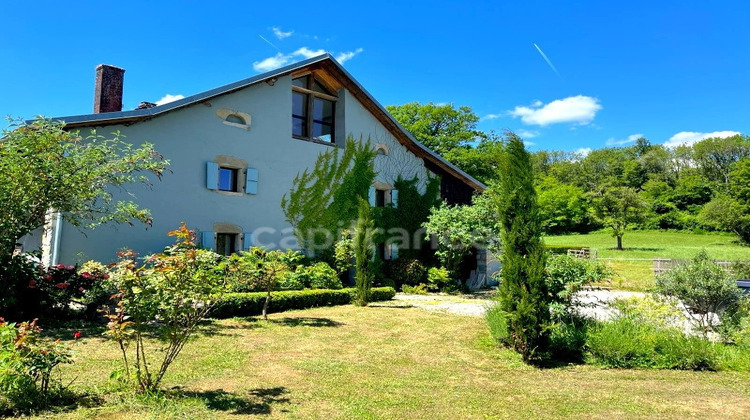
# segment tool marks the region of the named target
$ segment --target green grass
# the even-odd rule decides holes
[[[724,233],[712,233],[698,234],[686,232],[658,231],[630,231],[623,236],[623,251],[616,250],[616,239],[612,237],[608,229],[584,235],[581,234],[550,236],[544,238],[545,243],[552,245],[565,245],[597,248],[599,258],[603,260],[614,269],[616,275],[608,286],[626,290],[644,291],[653,286],[654,280],[652,258],[691,259],[704,248],[714,260],[750,260],[750,247],[740,244],[735,235]]]
[[[61,368],[63,381],[74,380],[72,390],[100,395],[101,403],[57,413],[41,413],[46,418],[103,418],[107,419],[160,418],[212,419],[217,418],[308,419],[351,419],[618,418],[700,418],[704,417],[743,418],[750,417],[750,374],[733,372],[706,373],[702,372],[604,369],[591,366],[572,366],[554,369],[538,369],[524,365],[515,353],[494,347],[484,318],[437,314],[413,307],[376,304],[370,307],[339,306],[272,314],[268,323],[251,318],[214,321],[204,327],[199,337],[189,343],[166,376],[163,386],[167,394],[138,397],[117,387],[107,376],[119,365],[116,345],[87,330],[85,338],[71,343],[77,363]]]
[[[584,235],[576,234],[544,237],[545,243],[552,245],[568,245],[583,246],[597,249],[600,258],[655,258],[662,257],[666,258],[685,259],[694,257],[700,250],[705,249],[713,259],[722,260],[750,260],[750,247],[739,244],[735,235],[724,233],[712,233],[698,234],[686,232],[662,231],[631,231],[626,233],[623,238],[623,251],[616,250],[616,239],[612,237],[610,231],[603,230]]]

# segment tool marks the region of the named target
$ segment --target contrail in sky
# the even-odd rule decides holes
[[[533,43],[534,46],[554,72],[562,79],[562,77],[555,67],[546,55],[536,43]]]
[[[264,41],[273,47],[280,52],[282,51],[275,45],[262,36],[263,35],[258,34],[259,37]]]

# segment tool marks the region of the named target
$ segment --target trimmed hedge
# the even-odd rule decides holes
[[[345,305],[351,303],[356,292],[352,287],[347,289],[333,290],[324,289],[292,291],[276,291],[271,293],[268,311],[270,313],[296,309],[305,309],[314,307],[325,306]],[[228,293],[221,299],[209,313],[209,317],[216,318],[228,318],[238,316],[252,316],[261,314],[266,297],[266,292],[256,292],[252,293]],[[390,287],[371,288],[371,301],[383,301],[392,299],[395,295],[395,290]]]

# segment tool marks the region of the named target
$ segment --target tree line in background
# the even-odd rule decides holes
[[[750,137],[741,134],[725,138],[709,138],[691,145],[669,147],[651,143],[647,138],[639,138],[631,146],[601,148],[585,155],[573,152],[540,150],[531,154],[542,227],[546,234],[583,233],[603,228],[611,228],[616,239],[618,248],[622,248],[622,237],[627,229],[710,230],[732,232],[744,242],[750,242]],[[486,133],[475,128],[479,119],[469,108],[450,105],[421,104],[415,103],[387,107],[393,116],[420,141],[463,170],[486,184],[497,182],[497,166],[503,146],[503,138],[493,132]]]

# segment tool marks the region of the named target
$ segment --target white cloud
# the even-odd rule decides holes
[[[326,53],[326,51],[322,49],[315,50],[311,50],[306,47],[302,47],[292,53],[292,55],[297,56],[301,56],[307,59],[315,57]]]
[[[519,129],[514,132],[520,137],[526,139],[528,139],[536,137],[540,135],[539,131],[528,130],[524,129]]]
[[[552,101],[548,104],[544,104],[539,101],[534,102],[530,107],[524,106],[518,106],[508,113],[514,117],[520,117],[525,124],[543,126],[556,123],[576,123],[582,125],[589,124],[594,118],[596,114],[602,107],[596,98],[580,95]]]
[[[180,94],[176,95],[167,94],[164,96],[156,102],[156,105],[162,105],[179,100],[184,98],[184,96]]]
[[[270,71],[282,67],[287,64],[290,63],[293,57],[279,52],[273,56],[260,61],[253,62],[253,69],[259,72],[263,72]]]
[[[273,27],[272,30],[275,36],[280,40],[291,36],[294,32],[295,31],[291,31],[285,32],[281,30],[281,29],[277,27]]]
[[[343,52],[336,55],[335,59],[341,64],[342,64],[352,58],[357,54],[361,53],[363,50],[363,48],[357,48],[356,50],[347,52]]]
[[[592,149],[590,148],[578,148],[580,149],[576,149],[573,153],[580,156],[581,158],[585,157],[589,154],[591,153]]]
[[[523,143],[526,146],[534,146],[536,143],[524,140]]]
[[[742,134],[735,131],[720,131],[705,133],[684,131],[675,134],[662,145],[669,148],[684,145],[691,145],[707,138],[724,138]]]
[[[502,115],[500,114],[488,114],[484,116],[479,120],[491,120],[496,119],[502,117]]]
[[[635,134],[633,134],[629,136],[625,139],[624,140],[620,140],[613,138],[611,138],[606,141],[606,145],[609,146],[616,146],[623,145],[636,142],[639,138],[643,137],[643,134],[639,133]]]
[[[327,51],[323,49],[312,50],[306,47],[302,47],[289,54],[285,54],[280,52],[275,55],[253,63],[253,70],[260,72],[264,72],[273,70],[282,67],[295,61],[295,58],[300,57],[307,59],[319,56],[326,53]],[[336,58],[341,64],[350,59],[355,55],[362,52],[363,48],[358,48],[357,50],[348,52],[339,53]]]

